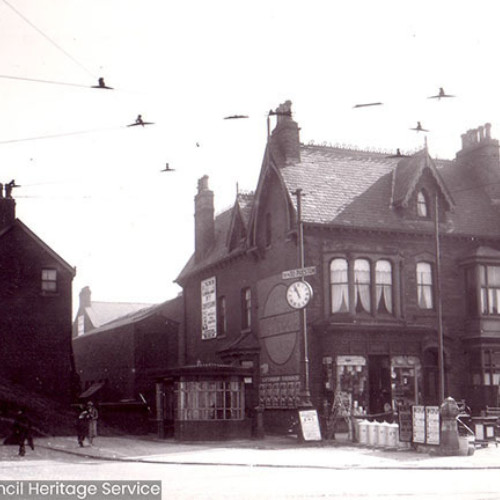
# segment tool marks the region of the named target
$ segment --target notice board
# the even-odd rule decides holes
[[[401,442],[412,442],[413,436],[413,428],[412,411],[412,407],[408,405],[402,405],[398,407],[399,431],[399,438]]]
[[[319,423],[318,414],[316,410],[299,410],[299,417],[301,428],[302,434],[304,441],[322,441],[321,432]]]
[[[425,444],[426,440],[426,418],[425,407],[420,405],[415,405],[412,407],[413,411],[413,442]]]

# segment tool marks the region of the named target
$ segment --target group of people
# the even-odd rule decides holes
[[[33,438],[32,425],[24,409],[19,409],[14,420],[11,434],[4,440],[4,444],[19,445],[19,456],[24,456],[26,452],[26,443],[34,451],[34,443]],[[81,406],[77,421],[77,438],[79,446],[83,448],[85,439],[92,445],[97,432],[98,411],[90,400],[85,407]]]

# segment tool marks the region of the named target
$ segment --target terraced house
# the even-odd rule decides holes
[[[170,379],[176,418],[185,429],[226,422],[243,434],[250,430],[244,424],[258,405],[263,411],[266,429],[284,430],[305,389],[310,389],[312,402],[320,411],[338,390],[348,393],[358,411],[372,414],[404,404],[439,404],[439,353],[443,355],[444,395],[465,400],[477,412],[487,404],[497,405],[500,379],[500,179],[499,142],[492,137],[489,124],[464,133],[461,148],[453,160],[434,160],[426,148],[408,156],[322,146],[301,144],[289,101],[276,110],[277,123],[269,138],[255,194],[239,194],[232,208],[214,217],[213,196],[206,177],[200,180],[195,201],[195,252],[178,277],[185,303],[185,328],[180,344],[185,373]],[[306,279],[313,291],[304,315],[294,299],[289,270],[312,268]],[[303,344],[304,317],[307,345]],[[303,257],[299,250],[303,231]]]

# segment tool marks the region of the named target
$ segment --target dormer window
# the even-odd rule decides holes
[[[429,210],[428,199],[426,195],[423,191],[419,191],[417,195],[417,215],[422,218],[428,218],[429,216]]]

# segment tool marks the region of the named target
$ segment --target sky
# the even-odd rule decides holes
[[[255,191],[265,147],[267,112],[289,99],[304,143],[341,145],[378,151],[417,151],[427,142],[431,156],[453,159],[461,144],[460,135],[489,121],[493,137],[500,138],[498,46],[500,41],[497,1],[343,1],[329,0],[289,1],[185,0],[0,0],[0,183],[16,180],[15,192],[17,216],[77,271],[73,286],[74,304],[82,287],[90,286],[93,301],[158,303],[176,296],[181,289],[174,281],[194,250],[194,200],[198,178],[208,174],[210,188],[214,191],[216,213],[232,206],[237,191]],[[145,127],[127,127],[139,115],[155,124]],[[428,99],[442,87],[455,98]],[[92,89],[100,76],[114,90]],[[381,106],[354,108],[355,103],[383,102]],[[410,131],[419,120],[429,133]],[[248,119],[224,120],[225,115],[246,114]],[[167,162],[174,172],[161,172]]]

